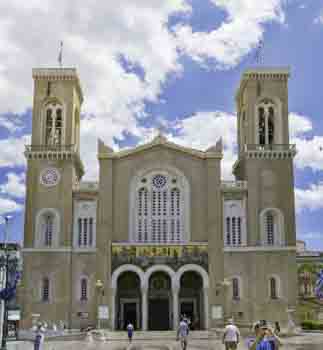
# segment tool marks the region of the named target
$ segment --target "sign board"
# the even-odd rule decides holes
[[[21,319],[21,311],[19,310],[8,310],[8,320],[11,321],[17,321]]]
[[[212,306],[212,319],[215,320],[219,320],[223,318],[223,307],[219,305],[215,305],[217,306]]]
[[[77,315],[79,318],[84,319],[88,319],[89,317],[89,313],[87,312],[78,312]]]
[[[109,307],[106,305],[102,305],[98,306],[98,318],[101,320],[108,320],[109,318]]]

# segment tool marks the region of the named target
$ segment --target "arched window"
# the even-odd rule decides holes
[[[42,281],[41,298],[43,302],[48,302],[50,297],[49,292],[50,294],[50,282],[48,277],[44,277]]]
[[[267,208],[262,211],[260,216],[261,232],[261,240],[263,245],[275,246],[284,244],[284,218],[280,210],[276,208]]]
[[[88,299],[88,282],[86,278],[82,278],[80,284],[81,291],[80,296],[80,300],[83,301],[87,301]]]
[[[225,237],[224,244],[227,246],[240,246],[246,244],[246,236],[245,217],[245,213],[244,204],[242,200],[226,200],[224,203],[224,223],[225,231],[224,233]]]
[[[132,240],[139,242],[180,242],[186,239],[188,232],[185,232],[189,226],[185,223],[186,212],[188,205],[188,186],[185,178],[177,174],[161,171],[149,173],[135,178],[132,185],[132,203],[135,207],[131,206],[130,211],[132,218],[133,227],[129,227],[132,232]]]
[[[50,247],[52,246],[53,230],[54,220],[54,216],[51,214],[49,214],[45,216],[44,221],[45,221],[44,226],[44,239],[45,245],[46,247]]]
[[[81,200],[74,202],[74,228],[73,226],[74,236],[73,240],[75,248],[91,248],[95,247],[96,243],[96,201],[89,201]]]
[[[275,240],[274,220],[274,216],[272,212],[268,212],[266,215],[266,232],[267,244],[270,245],[274,245]]]
[[[56,209],[52,208],[43,208],[37,214],[36,219],[36,223],[35,246],[38,247],[48,247],[46,248],[55,247],[59,247],[59,240],[60,218],[59,213]]]
[[[78,246],[81,247],[91,247],[93,246],[94,234],[94,222],[93,217],[82,217],[84,218],[79,218],[77,219],[78,233]]]
[[[237,278],[233,278],[232,281],[232,298],[235,300],[239,300],[240,298],[240,286],[239,279]]]
[[[45,108],[46,111],[45,116],[46,117],[45,124],[45,141],[44,139],[46,145],[55,146],[62,144],[63,126],[63,109],[61,104],[55,101],[47,104]]]
[[[278,286],[277,279],[274,277],[270,277],[269,282],[269,293],[270,299],[277,299],[278,297]]]
[[[258,118],[258,143],[261,145],[270,145],[276,143],[275,136],[275,104],[271,100],[267,99],[263,99],[259,105],[257,110]]]

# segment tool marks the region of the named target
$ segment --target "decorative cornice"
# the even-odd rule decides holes
[[[63,247],[59,248],[24,248],[22,249],[22,253],[96,253],[96,248],[76,248],[66,247]]]
[[[98,160],[107,159],[118,159],[132,155],[152,148],[158,146],[163,146],[170,149],[188,154],[192,156],[197,157],[201,159],[211,159],[209,158],[218,159],[222,159],[223,155],[222,150],[217,152],[215,148],[211,148],[209,151],[202,151],[182,146],[179,145],[172,142],[168,141],[164,135],[159,135],[150,142],[146,144],[138,146],[132,149],[128,149],[117,152],[98,152]],[[102,150],[102,145],[100,149]]]
[[[24,154],[27,160],[71,160],[74,162],[81,177],[84,175],[84,166],[78,152],[76,149],[75,145],[71,145],[63,146],[65,145],[53,146],[42,146],[26,145]]]
[[[68,80],[71,81],[75,81],[76,85],[81,101],[82,104],[83,100],[83,94],[79,78],[77,72],[76,68],[36,68],[32,69],[32,75],[34,80],[60,81]]]
[[[244,246],[240,247],[225,247],[224,250],[225,253],[233,253],[238,252],[236,253],[245,252],[274,252],[287,251],[296,252],[297,249],[296,246],[247,246]]]

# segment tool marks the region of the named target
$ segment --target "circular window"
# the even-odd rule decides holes
[[[47,168],[43,170],[40,175],[40,181],[43,185],[48,187],[57,185],[60,179],[60,174],[57,168]]]
[[[165,186],[167,181],[165,176],[163,175],[157,174],[159,175],[154,176],[152,181],[154,186],[157,188],[161,188]]]

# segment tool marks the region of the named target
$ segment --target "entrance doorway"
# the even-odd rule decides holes
[[[149,281],[148,308],[148,326],[149,330],[169,330],[171,326],[171,319],[172,315],[171,308],[171,281],[169,275],[162,271],[154,272],[150,277]]]
[[[203,320],[204,316],[203,303],[204,303],[203,296],[203,282],[201,276],[197,272],[193,271],[187,271],[181,276],[180,283],[179,304],[180,302],[180,314],[185,316],[191,320],[191,329],[196,330],[201,329],[205,326]]]
[[[128,271],[121,274],[118,279],[117,284],[116,307],[116,317],[117,315],[116,329],[122,330],[126,328],[127,322],[131,322],[136,329],[140,328],[141,326],[140,310],[141,306],[141,297],[140,282],[139,278],[135,272]]]
[[[138,319],[137,315],[138,311],[138,303],[136,302],[125,302],[123,305],[123,320],[125,321],[124,326],[125,329],[127,324],[127,323],[131,322],[134,326],[136,329],[137,327]]]
[[[184,315],[191,320],[193,320],[196,314],[196,307],[194,307],[195,305],[194,301],[181,301],[180,308],[180,314],[183,315]]]
[[[169,300],[167,299],[150,299],[149,302],[149,329],[152,330],[169,330],[170,326],[169,321]]]

